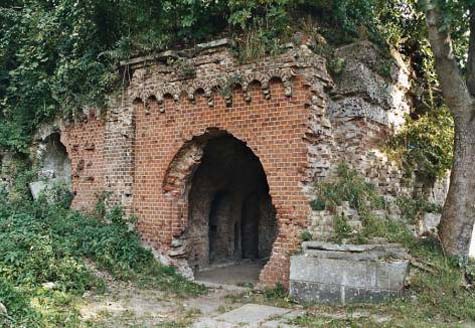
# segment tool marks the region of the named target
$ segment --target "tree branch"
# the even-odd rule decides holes
[[[475,4],[470,9],[470,31],[469,48],[468,52],[467,73],[467,84],[470,94],[475,98]]]
[[[452,47],[452,41],[450,37],[450,33],[441,27],[441,16],[435,0],[424,0],[424,4],[426,9],[426,21],[428,29],[429,39],[434,56],[436,69],[444,98],[451,111],[455,114],[460,114],[464,111],[471,109],[472,99],[467,86],[457,65]]]

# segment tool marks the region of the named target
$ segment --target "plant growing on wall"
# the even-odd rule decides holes
[[[433,181],[437,178],[443,177],[452,166],[453,158],[453,149],[454,127],[453,118],[445,107],[441,107],[440,109],[431,111],[422,115],[415,119],[406,116],[406,123],[398,133],[390,140],[388,149],[390,154],[401,160],[404,168],[409,175],[413,172],[428,180]]]

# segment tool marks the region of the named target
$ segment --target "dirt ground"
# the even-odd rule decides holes
[[[210,287],[208,294],[197,297],[185,298],[174,297],[157,290],[150,290],[142,289],[132,285],[120,282],[108,283],[107,291],[102,294],[85,294],[79,308],[81,318],[93,327],[109,328],[130,327],[191,327],[193,323],[204,317],[211,317],[235,309],[243,304],[235,301],[246,290],[243,288],[218,288]]]
[[[317,306],[306,308],[281,296],[269,298],[265,293],[254,288],[260,267],[252,262],[238,267],[217,267],[212,270],[203,272],[198,276],[199,282],[208,286],[208,293],[195,297],[176,297],[159,290],[141,288],[132,284],[114,280],[106,274],[96,271],[106,282],[107,288],[105,292],[98,294],[91,292],[85,294],[77,306],[82,320],[86,327],[101,328],[119,328],[124,327],[147,328],[237,328],[241,327],[256,328],[338,327],[393,327],[395,323],[402,323],[397,327],[405,327],[409,322],[411,327],[475,327],[475,323],[459,322],[455,325],[449,325],[438,322],[422,320],[416,322],[386,309],[384,304],[347,309],[342,307]],[[312,319],[305,321],[308,313],[312,314]]]

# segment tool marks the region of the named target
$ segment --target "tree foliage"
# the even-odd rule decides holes
[[[296,30],[304,30],[311,24],[312,31],[322,35],[332,44],[348,43],[356,38],[368,38],[385,46],[387,42],[410,56],[419,79],[423,82],[419,101],[428,108],[440,101],[431,93],[436,81],[422,13],[415,0],[318,0],[314,1],[302,0],[178,0],[174,1],[130,0],[5,0],[0,8],[0,135],[0,147],[26,153],[31,135],[38,124],[59,115],[71,116],[88,106],[106,107],[106,96],[118,88],[121,80],[117,73],[117,64],[119,60],[170,48],[191,46],[195,43],[223,36],[232,36],[249,49],[246,57],[259,56],[278,49],[280,44],[291,41]],[[456,49],[462,67],[467,43],[467,24],[459,17],[465,15],[454,2],[447,1],[447,24],[457,25]]]
[[[147,0],[7,0],[0,7],[0,114],[0,147],[26,152],[31,134],[39,123],[60,114],[73,115],[87,106],[104,106],[107,94],[111,92],[120,80],[116,74],[117,60],[168,48],[193,45],[194,43],[224,35],[238,36],[254,30],[258,38],[257,43],[270,47],[285,41],[297,26],[295,18],[304,14],[316,17],[326,26],[338,26],[346,34],[355,36],[360,25],[369,24],[374,0],[305,1],[301,0],[236,0],[228,1],[206,0],[155,1]]]

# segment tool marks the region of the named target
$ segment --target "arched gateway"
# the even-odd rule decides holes
[[[185,144],[180,150],[171,163],[164,180],[164,189],[169,192],[183,190],[174,194],[178,202],[182,202],[187,210],[187,222],[183,233],[179,238],[181,242],[174,241],[182,246],[186,242],[184,257],[195,273],[215,267],[230,264],[238,264],[243,260],[262,266],[270,256],[273,242],[277,232],[276,212],[269,194],[269,187],[265,173],[259,159],[245,143],[223,131],[211,130]]]

